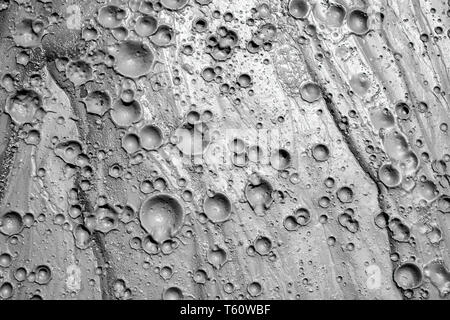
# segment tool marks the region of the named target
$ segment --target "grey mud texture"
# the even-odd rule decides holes
[[[450,299],[450,141],[449,137],[450,59],[450,0],[132,0],[54,0],[0,0],[0,113],[0,299]]]

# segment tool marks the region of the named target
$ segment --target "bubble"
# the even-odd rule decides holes
[[[143,15],[137,19],[135,26],[135,30],[138,35],[142,37],[147,37],[155,33],[156,32],[158,23],[155,17],[147,15]]]
[[[254,247],[256,251],[257,252],[261,255],[265,255],[269,254],[269,253],[272,248],[272,243],[270,239],[266,237],[262,236],[259,236],[254,242]]]
[[[392,238],[397,241],[402,242],[407,242],[410,238],[410,231],[409,227],[404,224],[399,218],[392,218],[389,222],[388,226],[392,233]]]
[[[97,20],[99,24],[105,28],[112,29],[120,26],[122,22],[126,16],[126,11],[123,9],[113,5],[107,5],[100,8],[97,15]]]
[[[294,231],[298,229],[300,225],[298,223],[296,217],[289,215],[291,216],[288,216],[284,219],[283,224],[284,228],[288,231]]]
[[[402,178],[400,171],[393,165],[391,164],[384,164],[379,168],[378,175],[381,182],[389,188],[393,188],[399,186],[401,182]]]
[[[257,215],[264,214],[264,211],[269,208],[273,200],[272,195],[273,189],[270,183],[266,180],[254,173],[250,178],[248,183],[245,189],[245,194],[246,198],[250,205]]]
[[[142,205],[140,212],[140,221],[142,226],[157,243],[160,243],[173,237],[179,230],[183,224],[184,214],[183,209],[178,201],[172,196],[164,194],[159,194],[146,199]]]
[[[162,297],[163,300],[183,300],[183,294],[180,288],[176,287],[171,287],[164,290]]]
[[[250,283],[247,287],[247,290],[250,295],[250,296],[255,297],[259,296],[262,292],[262,287],[260,283],[255,281],[255,282]]]
[[[289,152],[287,150],[283,149],[279,149],[272,153],[270,160],[270,162],[273,168],[277,170],[283,170],[287,168],[291,163],[291,156]]]
[[[247,88],[251,86],[252,84],[252,79],[250,75],[245,73],[239,75],[236,81],[239,86],[243,88]]]
[[[17,24],[13,33],[13,39],[17,46],[27,48],[31,48],[39,46],[41,42],[42,37],[44,33],[44,26],[42,21],[38,20],[27,19],[23,19],[19,24]]]
[[[300,88],[300,92],[302,99],[310,103],[311,103],[318,100],[321,96],[321,91],[320,86],[316,83],[309,81],[302,83]]]
[[[151,36],[151,40],[156,46],[163,47],[170,45],[175,37],[174,32],[172,28],[166,25],[160,25],[154,35]]]
[[[13,95],[7,99],[5,107],[5,112],[9,114],[12,120],[17,124],[21,125],[25,123],[30,123],[34,118],[36,113],[42,106],[42,100],[40,95],[33,90],[21,89]]]
[[[0,287],[0,297],[4,299],[8,299],[12,297],[14,292],[14,290],[12,284],[9,282],[4,282]]]
[[[413,289],[418,287],[421,285],[423,276],[421,270],[416,264],[408,262],[398,266],[394,272],[394,280],[398,286],[404,289]]]
[[[360,35],[365,34],[368,30],[368,15],[364,12],[360,10],[356,9],[351,11],[348,15],[347,20],[347,24],[350,30],[354,33]]]
[[[308,14],[310,10],[310,6],[308,2],[305,0],[290,0],[288,6],[288,11],[291,16],[297,19],[305,19]]]
[[[2,253],[0,256],[0,267],[6,268],[10,266],[12,262],[12,258],[10,254],[8,253]]]
[[[37,267],[36,267],[34,271],[34,272],[36,275],[36,277],[35,282],[41,285],[44,285],[50,282],[52,275],[51,271],[49,267],[45,265],[41,265]]]
[[[348,187],[341,187],[341,188],[337,190],[337,198],[343,203],[351,203],[353,200],[354,195],[352,189]]]
[[[231,203],[228,197],[221,193],[215,193],[214,196],[206,198],[203,205],[204,211],[206,215],[212,222],[217,223],[223,222],[227,220],[230,216],[231,212]]]
[[[110,110],[110,115],[112,120],[117,126],[122,127],[128,127],[137,122],[141,119],[142,115],[142,109],[140,104],[135,100],[130,103],[126,103],[119,99],[118,99],[113,106],[111,112]]]
[[[330,156],[330,152],[327,146],[323,144],[316,144],[312,149],[312,154],[315,160],[321,162],[327,161]]]
[[[76,86],[79,86],[86,83],[87,82],[92,79],[92,69],[90,65],[91,64],[89,64],[83,60],[76,60],[78,61],[73,61],[69,62],[66,66],[66,75],[69,80]]]
[[[154,55],[148,46],[138,41],[131,40],[121,41],[120,44],[110,49],[110,54],[115,58],[114,69],[121,75],[131,78],[138,78],[149,73],[152,67],[154,59]]]
[[[128,154],[132,154],[136,152],[140,149],[140,143],[139,136],[133,133],[126,133],[122,139],[122,147]]]
[[[311,220],[311,215],[308,209],[304,208],[299,208],[295,211],[294,215],[297,223],[301,226],[306,226]]]
[[[227,259],[227,253],[222,248],[216,247],[212,249],[210,249],[207,253],[207,259],[208,261],[214,268],[219,269],[226,263]]]
[[[86,98],[84,98],[83,102],[85,105],[87,113],[96,114],[94,115],[102,116],[110,109],[111,105],[111,100],[110,95],[106,92],[97,90],[95,91],[90,92]]]
[[[8,236],[18,234],[22,231],[23,227],[23,223],[21,215],[19,213],[12,211],[11,211],[2,215],[0,219],[0,232]]]

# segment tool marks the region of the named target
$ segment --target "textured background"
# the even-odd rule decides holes
[[[2,112],[0,116],[0,298],[8,299],[447,299],[450,291],[450,224],[448,120],[449,116],[450,2],[442,0],[327,1],[323,0],[239,1],[232,0],[78,1],[1,1],[0,6],[0,64]]]

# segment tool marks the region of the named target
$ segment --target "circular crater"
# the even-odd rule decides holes
[[[317,83],[309,81],[303,83],[300,88],[300,94],[303,100],[307,101],[307,102],[311,103],[318,100],[321,96],[321,92],[320,87]]]
[[[49,267],[45,265],[41,265],[37,267],[36,267],[34,272],[36,276],[35,282],[41,285],[44,285],[50,282],[52,275],[51,271]]]
[[[291,163],[291,156],[289,152],[287,150],[283,149],[279,149],[272,153],[270,160],[270,162],[273,168],[277,170],[283,170],[287,168]]]
[[[259,236],[254,242],[254,247],[256,251],[257,252],[261,255],[265,255],[269,254],[269,253],[272,248],[272,244],[271,240],[267,237],[263,236]]]
[[[398,286],[405,290],[409,289],[413,289],[418,287],[421,285],[423,277],[421,269],[414,263],[410,263],[408,262],[398,266],[394,272],[394,280]]]
[[[9,98],[6,102],[5,108],[5,112],[9,114],[12,120],[17,124],[21,125],[25,123],[29,123],[33,120],[36,113],[42,106],[42,100],[39,94],[32,90],[25,89],[21,89]]]
[[[136,152],[140,149],[140,141],[139,136],[133,133],[128,133],[123,136],[122,141],[122,146],[125,151],[129,154],[132,154]]]
[[[116,72],[126,77],[133,78],[137,78],[145,75],[150,72],[154,59],[154,55],[148,46],[138,41],[131,40],[122,41],[122,42],[113,48],[110,53],[115,59],[114,68]]]
[[[94,115],[102,116],[110,109],[111,105],[111,100],[110,96],[107,92],[103,91],[96,90],[89,93],[87,97],[82,101],[85,105],[87,113],[96,114]]]
[[[183,300],[183,294],[181,289],[177,287],[172,287],[165,289],[162,296],[163,300]]]
[[[139,103],[135,100],[129,103],[126,103],[120,99],[118,99],[113,106],[110,112],[111,118],[116,125],[120,127],[128,127],[137,122],[141,119],[142,113],[142,109]]]
[[[337,190],[337,198],[343,203],[350,203],[353,201],[354,195],[353,190],[349,187],[348,187],[344,186],[346,187],[341,187],[341,188]]]
[[[171,196],[166,194],[158,194],[147,199],[143,202],[140,212],[140,222],[145,231],[158,243],[161,243],[173,237],[179,230],[182,227],[184,215],[183,209],[178,200]]]
[[[394,166],[391,164],[383,164],[379,169],[378,174],[380,181],[389,188],[393,188],[398,186],[401,182],[402,178],[400,171]]]
[[[228,197],[221,193],[216,193],[214,196],[206,198],[203,205],[204,211],[209,220],[215,223],[225,222],[229,217],[231,213],[231,203]]]
[[[157,29],[155,33],[151,36],[151,40],[155,46],[163,47],[167,46],[171,44],[173,39],[174,39],[174,32],[172,28],[166,25],[160,25]]]
[[[360,35],[362,35],[368,32],[368,15],[364,12],[358,9],[356,9],[351,11],[348,15],[347,20],[347,24],[350,30],[354,33]]]
[[[308,2],[305,0],[290,0],[288,6],[288,13],[293,17],[296,19],[304,19],[308,14],[310,10],[310,6]]]
[[[330,156],[330,152],[328,147],[326,145],[322,144],[316,144],[312,149],[312,155],[315,160],[321,162],[327,161],[328,160]]]
[[[98,10],[97,19],[98,23],[103,27],[109,29],[115,28],[120,26],[122,22],[122,21],[126,16],[126,11],[123,9],[114,5],[107,5],[102,7]]]
[[[4,214],[3,215],[0,219],[0,232],[8,236],[18,234],[22,231],[23,227],[23,221],[21,216],[18,212],[11,211]]]
[[[146,150],[154,150],[160,147],[163,141],[163,135],[159,127],[158,127],[154,125],[147,125],[142,128],[141,129],[139,133],[141,144],[142,147]]]
[[[92,68],[89,63],[88,63],[83,60],[76,60],[78,61],[73,61],[69,62],[66,66],[66,75],[69,80],[76,86],[79,86],[86,83],[87,82],[92,79]]]
[[[138,35],[142,37],[147,37],[155,33],[156,32],[158,23],[155,17],[147,15],[143,15],[137,19],[135,26],[135,30]]]
[[[172,10],[174,11],[179,10],[185,7],[189,1],[190,0],[160,0],[160,2],[164,8],[169,9],[167,10]]]

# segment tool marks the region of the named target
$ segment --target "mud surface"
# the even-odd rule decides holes
[[[282,0],[270,1],[248,0],[54,1],[0,0],[0,102],[0,299],[448,299],[450,290],[450,141],[449,136],[450,2],[445,0]]]

